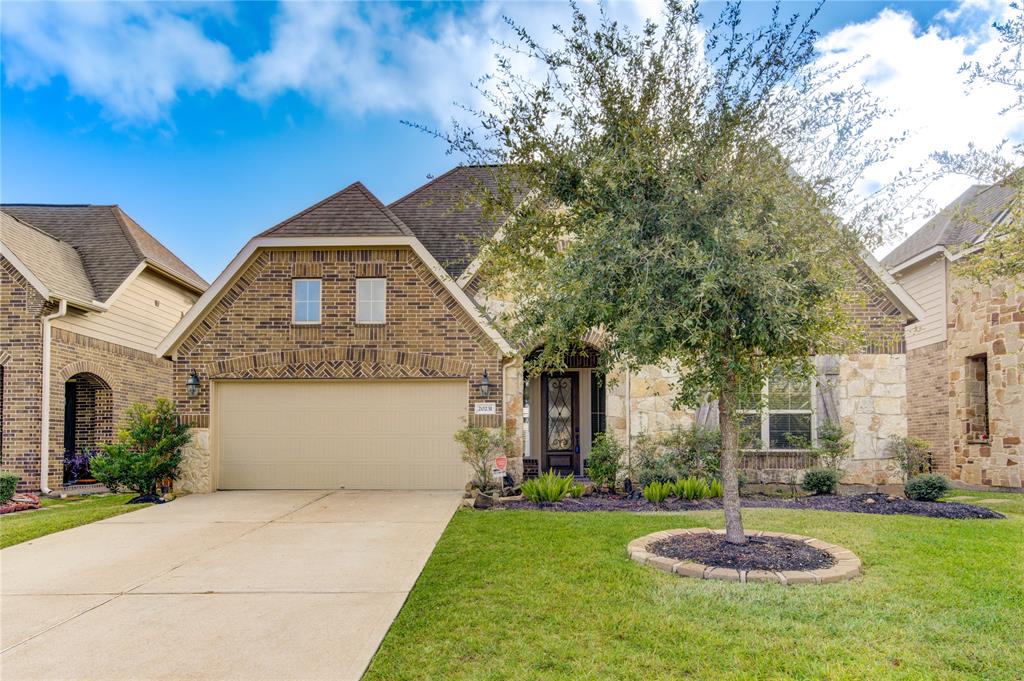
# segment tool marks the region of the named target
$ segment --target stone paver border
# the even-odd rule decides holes
[[[781,571],[743,570],[710,566],[690,560],[680,560],[657,555],[648,551],[648,547],[657,541],[679,535],[694,534],[724,534],[726,530],[711,530],[707,528],[690,528],[665,530],[646,535],[630,542],[627,547],[627,553],[632,560],[642,565],[648,565],[679,576],[740,582],[761,582],[778,583],[783,585],[835,583],[852,579],[860,575],[861,560],[855,554],[841,546],[831,544],[818,539],[794,534],[764,531],[746,532],[750,537],[781,537],[804,542],[813,547],[826,551],[835,558],[836,563],[831,567],[805,571]]]

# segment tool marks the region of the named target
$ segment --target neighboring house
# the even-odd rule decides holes
[[[897,279],[925,309],[925,318],[907,328],[909,409],[909,434],[932,443],[933,464],[939,472],[966,484],[1018,488],[1022,486],[1024,419],[1024,385],[1020,374],[1024,352],[1024,284],[1002,281],[989,286],[961,277],[956,270],[957,261],[968,257],[1008,218],[1012,188],[996,185],[971,187],[885,257],[884,262]]]
[[[3,468],[21,475],[20,489],[60,489],[64,483],[63,453],[95,450],[98,444],[112,439],[127,407],[136,402],[171,396],[172,365],[154,353],[157,345],[206,289],[206,282],[116,206],[3,204],[0,208],[0,308],[4,319],[0,339],[0,380]]]
[[[493,235],[499,225],[482,223],[479,209],[464,201],[466,190],[494,181],[492,167],[457,167],[386,207],[358,182],[251,239],[157,349],[175,363],[174,389],[179,410],[196,434],[184,457],[179,488],[195,491],[241,488],[462,488],[468,477],[452,435],[466,423],[509,430],[529,456],[511,464],[529,474],[552,469],[565,473],[583,473],[593,434],[607,429],[625,442],[643,433],[656,434],[707,416],[670,407],[671,374],[653,367],[604,379],[596,374],[598,346],[567,359],[567,371],[524,380],[523,357],[504,340],[483,311],[495,302],[481,298],[474,280],[477,237]],[[855,459],[848,468],[850,481],[886,482],[894,470],[884,451],[889,434],[906,434],[904,325],[921,317],[920,307],[868,256],[856,285],[865,288],[864,304],[856,313],[872,331],[870,344],[858,355],[818,358],[823,380],[773,392],[772,411],[747,414],[748,426],[772,445],[769,452],[750,455],[761,479],[771,478],[772,467],[790,469],[803,463],[782,435],[800,431],[813,439],[817,422],[840,419],[855,433]],[[187,382],[194,371],[199,383],[189,392]],[[525,404],[532,406],[532,417],[525,423]]]

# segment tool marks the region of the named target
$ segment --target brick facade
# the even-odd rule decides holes
[[[138,402],[151,402],[157,397],[171,397],[172,364],[148,353],[61,329],[51,328],[50,425],[48,487],[59,490],[63,483],[65,385],[69,379],[84,375],[82,383],[72,383],[82,399],[80,433],[93,444],[112,439],[129,405]],[[0,271],[0,307],[3,311],[3,332],[0,336],[0,358],[4,363],[3,402],[3,468],[21,475],[20,490],[39,490],[42,365],[42,316],[55,310],[3,259]]]
[[[209,475],[210,380],[283,378],[302,379],[349,379],[464,378],[475,387],[486,369],[493,390],[487,399],[471,388],[466,414],[468,422],[487,427],[501,427],[507,402],[502,398],[506,369],[501,352],[410,248],[400,247],[384,249],[353,249],[267,250],[259,252],[183,341],[175,354],[174,397],[185,420],[195,427],[198,444],[187,451],[183,487],[207,492]],[[355,282],[358,277],[385,277],[387,281],[386,323],[380,326],[355,324]],[[317,325],[293,325],[291,304],[292,278],[321,278],[321,323]],[[202,380],[199,395],[191,399],[185,393],[185,380],[194,368]],[[496,402],[497,415],[473,416],[473,403]]]
[[[935,470],[946,475],[950,475],[949,438],[950,407],[948,370],[946,366],[947,358],[947,342],[941,342],[910,350],[907,355],[908,435],[931,443],[932,465]]]

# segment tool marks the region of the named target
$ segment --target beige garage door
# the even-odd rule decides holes
[[[464,424],[468,394],[466,381],[274,381],[216,382],[215,433],[219,463],[219,489],[460,489],[469,477],[452,435]]]

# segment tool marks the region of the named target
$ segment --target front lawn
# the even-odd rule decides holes
[[[744,510],[747,528],[793,532],[838,543],[862,557],[865,575],[850,583],[798,587],[701,581],[677,577],[629,562],[624,548],[629,540],[660,529],[700,526],[723,527],[721,511],[669,514],[458,511],[367,672],[366,679],[866,679],[1020,679],[1024,657],[1024,495],[956,492],[950,494],[1009,501],[989,506],[1009,516],[1004,520],[959,520],[771,509]]]
[[[134,494],[110,494],[63,500],[41,499],[41,509],[7,514],[0,516],[0,549],[49,534],[144,508],[150,504],[140,504],[126,505],[127,501],[135,496]]]

